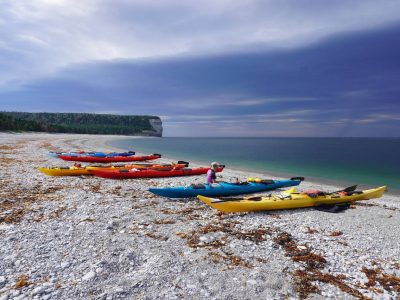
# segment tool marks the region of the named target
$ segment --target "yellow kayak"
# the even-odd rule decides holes
[[[386,186],[382,186],[374,189],[359,191],[354,191],[348,192],[344,191],[340,191],[332,193],[325,193],[318,191],[313,191],[313,193],[298,193],[295,188],[290,189],[280,194],[265,196],[261,196],[238,198],[211,198],[198,195],[197,198],[206,204],[222,212],[244,212],[253,211],[276,210],[311,207],[323,204],[337,204],[363,200],[367,200],[381,197],[386,189]]]
[[[73,176],[86,175],[90,175],[89,170],[87,167],[78,167],[73,166],[69,167],[53,167],[49,168],[39,167],[36,169],[43,173],[50,176]]]
[[[181,163],[175,164],[177,163],[165,164],[153,164],[141,164],[127,165],[105,166],[80,166],[62,167],[58,167],[44,168],[42,167],[36,168],[41,172],[47,175],[52,176],[70,176],[89,175],[93,175],[88,170],[104,170],[127,169],[131,169],[135,168],[140,169],[148,169],[165,170],[169,170],[173,168],[177,169],[187,167],[189,163]]]

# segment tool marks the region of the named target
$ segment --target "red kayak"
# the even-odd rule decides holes
[[[167,170],[138,169],[134,169],[112,170],[89,170],[90,173],[96,176],[104,178],[115,179],[143,178],[169,177],[184,176],[189,176],[206,174],[209,168],[200,167],[198,168],[186,168]],[[220,172],[226,167],[222,165],[217,168],[216,172]]]
[[[59,158],[68,161],[93,162],[98,163],[121,162],[139,161],[152,160],[156,159],[161,158],[160,154],[150,154],[152,155],[138,156],[134,155],[132,156],[114,156],[106,157],[84,156],[78,156],[58,155]]]

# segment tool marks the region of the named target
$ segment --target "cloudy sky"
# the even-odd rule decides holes
[[[244,1],[210,0],[205,1],[110,0],[0,0],[0,110],[42,112],[80,112],[157,115],[162,118],[166,136],[400,136],[400,0],[248,0]]]

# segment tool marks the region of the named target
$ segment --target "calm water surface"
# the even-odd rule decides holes
[[[200,162],[208,165],[213,160],[232,168],[241,169],[292,176],[300,176],[346,184],[357,183],[373,187],[381,185],[388,185],[390,190],[397,193],[400,191],[400,139],[384,138],[380,139],[376,138],[127,138],[109,143],[113,146],[123,149],[134,149],[139,152],[148,153],[160,153],[165,156],[175,159]]]

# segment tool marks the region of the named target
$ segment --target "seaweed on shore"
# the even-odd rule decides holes
[[[387,210],[396,211],[399,209],[395,207],[390,207],[385,204],[382,205],[374,203],[366,203],[360,202],[356,202],[352,205],[358,206],[371,207],[379,207]]]
[[[0,145],[0,151],[5,150],[9,151],[10,150],[15,150],[20,148],[16,146],[4,145]]]
[[[156,201],[151,201],[147,202],[134,204],[131,206],[131,209],[135,209],[133,210],[144,208],[153,207],[158,205],[159,203]]]
[[[18,187],[9,186],[4,189],[0,190],[0,199],[6,199],[0,202],[0,223],[19,223],[24,215],[32,211],[31,204],[40,201],[53,201],[58,199],[58,196],[54,193],[63,188],[59,186],[52,186],[44,188],[41,188],[41,186],[36,186],[32,188]]]
[[[144,236],[147,236],[154,239],[163,241],[167,241],[169,238],[169,237],[157,234],[157,233],[153,231],[154,232],[148,232],[144,233]]]
[[[330,232],[329,235],[334,237],[343,235],[343,232],[341,231],[332,231],[334,232]]]
[[[19,208],[17,209],[13,209],[10,214],[4,215],[0,215],[0,223],[19,223],[24,215],[29,211],[29,209]]]
[[[181,238],[187,238],[187,234],[182,232],[175,232],[175,235],[179,236]]]
[[[349,245],[346,241],[340,240],[339,240],[336,242],[344,246],[349,246]]]
[[[370,207],[379,206],[379,204],[371,203],[358,202],[355,202],[351,204],[355,206],[359,206]]]
[[[380,268],[369,269],[364,267],[361,271],[367,276],[368,280],[369,281],[365,284],[367,288],[374,287],[375,287],[378,282],[385,290],[386,290],[390,292],[400,293],[400,277],[398,277],[394,275],[384,273],[382,269]]]
[[[307,268],[303,270],[301,269],[296,270],[291,274],[293,275],[297,293],[301,299],[306,299],[310,294],[315,293],[320,293],[320,288],[313,284],[313,282],[320,282],[333,285],[335,286],[344,292],[355,297],[359,299],[365,300],[370,298],[364,296],[363,294],[343,281],[346,279],[345,275],[340,274],[336,275],[331,274],[322,272],[315,268]]]
[[[169,219],[156,219],[158,220],[154,220],[153,223],[158,225],[163,224],[175,224],[176,222],[175,220]]]
[[[5,167],[9,167],[15,164],[19,164],[23,162],[22,161],[14,158],[4,157],[0,157],[0,166]]]
[[[318,230],[313,228],[307,227],[306,228],[306,233],[310,234],[314,234],[320,232]]]
[[[268,215],[268,216],[273,218],[280,219],[282,218],[280,214],[268,212],[266,215]]]
[[[101,189],[101,187],[100,183],[96,183],[92,185],[89,185],[88,187],[89,191],[93,192],[94,193],[99,193]]]
[[[293,271],[292,274],[297,294],[302,299],[306,299],[310,294],[321,293],[321,289],[313,283],[320,282],[330,284],[335,286],[344,292],[360,299],[369,299],[360,292],[345,282],[346,276],[341,274],[335,275],[320,271],[324,267],[327,262],[323,256],[312,252],[307,245],[298,245],[290,234],[286,232],[280,232],[273,240],[285,250],[285,255],[291,258],[292,260],[303,264],[303,268]]]
[[[163,213],[164,214],[170,215],[174,214],[176,215],[180,215],[183,217],[187,220],[200,220],[204,218],[199,214],[195,213],[196,212],[199,210],[205,209],[201,207],[197,208],[198,207],[186,207],[188,208],[177,209],[179,210],[163,209],[159,211]]]
[[[29,285],[30,283],[28,281],[28,276],[23,274],[18,276],[15,284],[15,288],[21,288]]]
[[[63,151],[59,148],[52,145],[51,143],[47,142],[42,142],[39,146],[39,148],[49,150],[47,151],[57,152],[61,152]]]
[[[121,196],[121,192],[122,188],[121,186],[117,186],[113,187],[110,191],[109,189],[108,193],[111,194],[118,196]]]
[[[208,242],[201,241],[200,237],[198,232],[194,231],[191,231],[186,237],[186,243],[189,247],[194,248],[219,248],[225,245],[226,243],[226,238],[224,237]]]
[[[160,210],[162,213],[167,214],[177,214],[181,215],[193,213],[195,211],[204,210],[204,208],[202,207],[186,207],[188,208],[177,209],[179,210],[164,209]]]
[[[216,232],[218,231],[223,232],[242,240],[249,240],[258,243],[266,240],[266,235],[272,234],[272,230],[268,228],[260,228],[247,230],[243,230],[235,229],[235,225],[239,223],[235,222],[220,222],[218,225],[214,224],[208,224],[198,229],[198,233],[204,234],[212,232]]]
[[[186,234],[181,232],[177,232],[174,234],[186,239],[186,244],[192,248],[203,248],[208,249],[208,254],[211,258],[213,262],[217,263],[223,261],[228,264],[228,268],[237,266],[250,268],[254,266],[247,260],[232,253],[228,253],[223,247],[227,245],[228,238],[235,238],[239,240],[248,240],[257,244],[266,240],[266,235],[272,235],[273,230],[269,228],[260,228],[247,230],[239,229],[236,225],[240,223],[236,221],[237,222],[221,222],[217,224],[210,223],[203,226]],[[206,239],[201,239],[201,235],[218,232],[226,234],[222,236],[209,241]],[[267,261],[265,259],[256,257],[255,260],[262,263]],[[217,248],[222,254],[216,251]]]
[[[222,260],[228,263],[228,268],[233,268],[231,267],[237,266],[249,268],[253,268],[253,265],[249,263],[249,262],[238,256],[231,254],[226,254],[228,253],[223,254],[213,251],[209,251],[209,255],[214,263],[218,263]]]
[[[166,241],[170,238],[167,236],[161,235],[156,232],[156,231],[150,229],[152,228],[149,223],[141,223],[139,224],[134,224],[128,228],[128,233],[133,234],[150,237],[151,238],[157,240]],[[149,229],[152,231],[147,231],[147,229]]]

